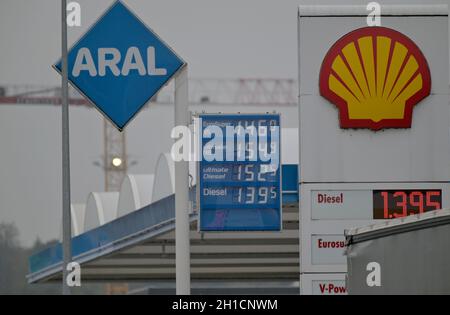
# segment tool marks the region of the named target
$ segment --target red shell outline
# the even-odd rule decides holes
[[[410,128],[412,123],[412,112],[414,106],[430,94],[431,88],[431,77],[427,61],[418,46],[407,36],[395,30],[384,27],[372,26],[374,27],[365,27],[354,30],[338,39],[329,50],[323,60],[320,72],[319,85],[320,95],[338,107],[340,123],[340,128],[368,128],[374,130],[379,130],[385,128]],[[406,101],[404,117],[401,119],[383,119],[378,122],[375,122],[369,119],[350,119],[348,113],[348,107],[346,101],[330,90],[328,84],[328,79],[331,72],[331,65],[337,54],[349,43],[365,36],[375,37],[380,35],[388,37],[395,41],[397,41],[406,46],[409,52],[414,55],[418,63],[419,67],[418,71],[422,74],[423,85],[420,90]]]

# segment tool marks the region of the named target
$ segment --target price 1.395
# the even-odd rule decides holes
[[[276,187],[265,187],[267,186],[259,187],[254,187],[248,186],[250,187],[241,187],[236,189],[233,198],[234,201],[241,204],[265,204],[274,202],[277,198],[277,192]]]

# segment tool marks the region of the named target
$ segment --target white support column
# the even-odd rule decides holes
[[[181,160],[175,163],[175,232],[176,254],[176,295],[190,295],[190,244],[189,233],[190,229],[189,224],[189,166],[188,161]],[[180,71],[175,78],[175,126],[188,126],[189,122],[188,101],[188,69],[186,64]]]

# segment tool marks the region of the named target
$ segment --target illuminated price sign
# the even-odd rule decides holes
[[[442,190],[373,190],[373,219],[389,219],[403,217],[410,215],[418,214],[430,211],[437,210],[442,208]]]
[[[199,230],[204,231],[253,231],[280,230],[281,226],[280,147],[280,115],[267,114],[259,115],[200,115],[200,144],[202,156],[198,169],[199,186],[198,195],[200,210],[200,221]]]

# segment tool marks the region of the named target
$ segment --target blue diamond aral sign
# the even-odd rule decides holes
[[[164,42],[121,2],[117,0],[106,12],[68,52],[68,76],[70,83],[87,98],[121,131],[139,111],[171,78],[185,63]],[[54,67],[61,73],[61,59]]]

